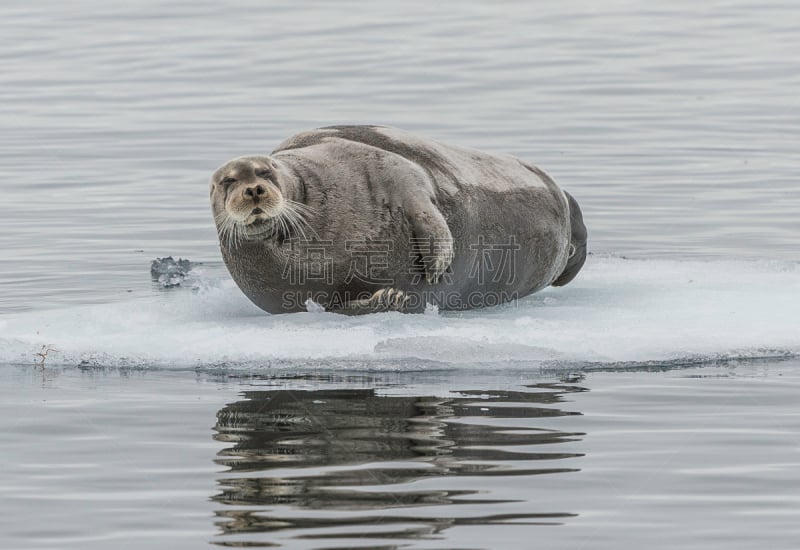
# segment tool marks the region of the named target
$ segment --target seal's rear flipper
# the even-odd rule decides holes
[[[571,239],[571,253],[565,268],[552,284],[552,286],[563,286],[572,281],[581,269],[586,260],[587,250],[587,231],[583,221],[582,213],[576,200],[568,193],[564,192],[567,199],[570,211],[570,219],[572,236]]]

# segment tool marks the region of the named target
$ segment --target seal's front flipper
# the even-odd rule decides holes
[[[361,299],[348,302],[339,307],[329,310],[335,313],[339,313],[349,315],[354,315],[390,311],[397,311],[401,312],[405,311],[409,299],[403,291],[392,288],[378,290],[368,298]]]
[[[424,267],[427,283],[433,284],[439,281],[452,262],[454,255],[453,237],[442,214],[431,203],[431,208],[414,214],[411,220],[413,229],[413,247]]]

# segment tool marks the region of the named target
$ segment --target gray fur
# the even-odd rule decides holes
[[[234,159],[217,170],[211,180],[211,198],[225,263],[238,286],[255,304],[271,313],[302,311],[307,297],[335,312],[358,313],[380,310],[420,311],[429,302],[443,309],[465,309],[517,299],[552,284],[564,285],[575,277],[586,257],[586,231],[578,204],[539,169],[509,155],[490,154],[467,148],[447,145],[392,128],[372,126],[336,126],[304,132],[285,140],[271,155]],[[364,280],[351,275],[363,249],[385,251]],[[285,208],[295,208],[294,214],[280,217]],[[424,242],[436,244],[426,251]],[[314,246],[322,256],[310,254]]]

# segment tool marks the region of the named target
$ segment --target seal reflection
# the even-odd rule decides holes
[[[454,392],[453,397],[380,395],[375,389],[278,390],[245,392],[242,400],[219,410],[215,439],[232,444],[218,454],[217,463],[229,469],[219,483],[222,492],[211,498],[226,507],[217,511],[220,536],[213,543],[228,546],[271,546],[290,539],[332,539],[346,546],[356,540],[394,545],[398,539],[426,538],[456,525],[479,525],[557,523],[574,514],[563,511],[535,511],[524,501],[515,513],[493,513],[493,505],[516,502],[486,488],[480,478],[493,477],[488,485],[525,483],[535,494],[535,479],[520,480],[539,475],[578,471],[571,460],[559,465],[559,461],[583,455],[560,451],[552,445],[581,439],[582,434],[535,427],[538,419],[576,414],[559,408],[564,393],[585,390],[576,385],[538,384],[526,391],[480,390]]]

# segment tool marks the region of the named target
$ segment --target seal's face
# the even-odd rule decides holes
[[[305,205],[293,201],[285,195],[286,189],[281,182],[280,167],[270,157],[240,157],[228,162],[217,170],[212,177],[210,194],[215,219],[221,243],[229,247],[236,247],[244,240],[268,240],[281,237],[285,238],[295,233],[303,233],[303,227],[308,225],[305,217],[310,211]]]

